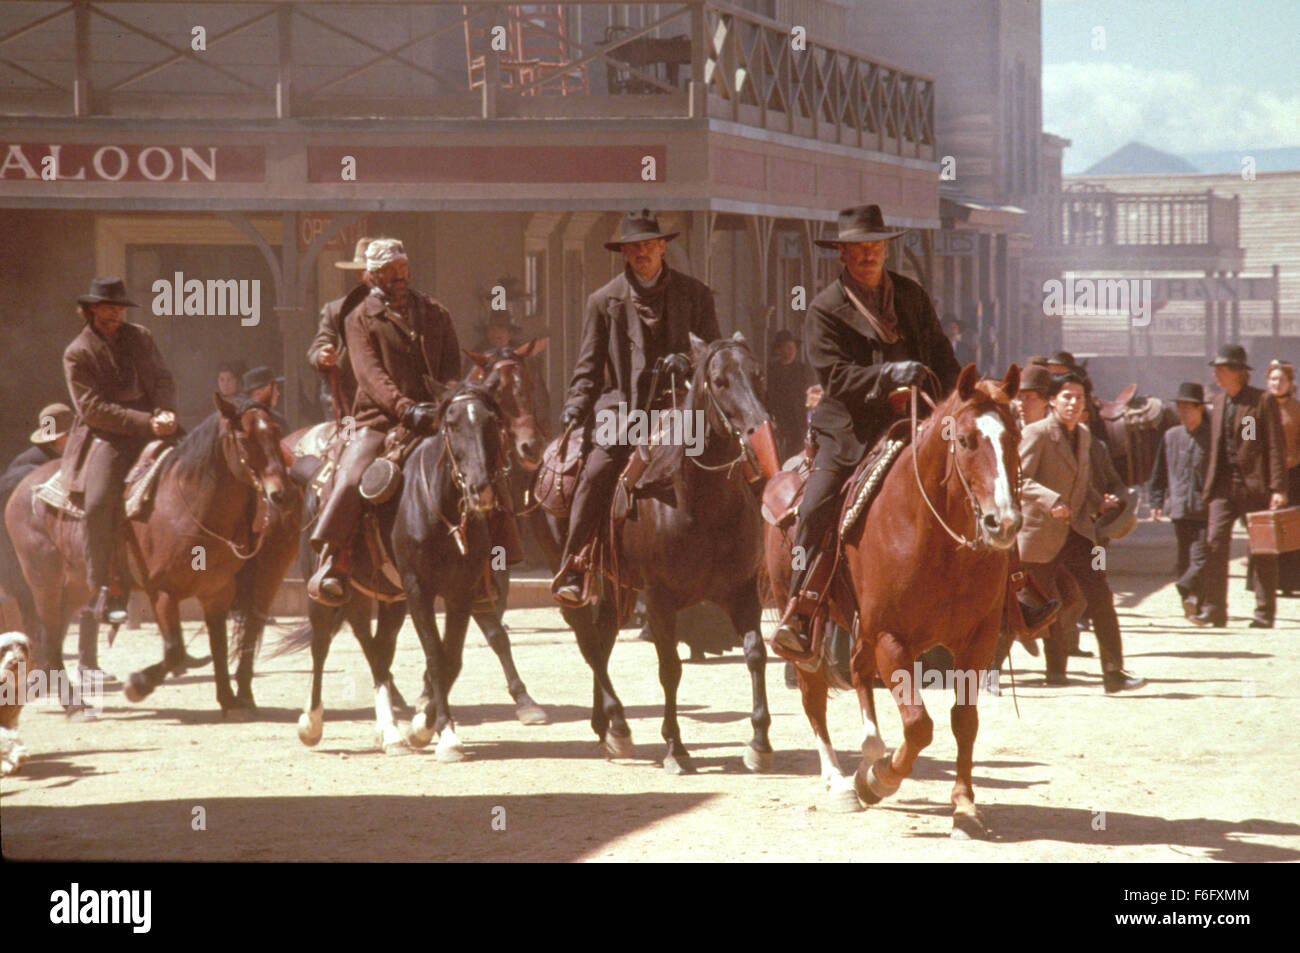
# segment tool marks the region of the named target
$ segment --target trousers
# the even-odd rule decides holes
[[[1248,512],[1268,508],[1268,496],[1250,493],[1239,487],[1232,487],[1222,495],[1217,495],[1210,501],[1206,533],[1206,564],[1204,572],[1203,610],[1216,621],[1227,620],[1228,566],[1233,525]],[[1272,623],[1275,617],[1278,574],[1278,557],[1274,555],[1255,555],[1254,562],[1255,619]]]
[[[327,544],[341,550],[347,549],[352,539],[363,507],[359,487],[364,470],[383,452],[385,432],[366,427],[358,430],[340,456],[337,473],[332,491],[320,514],[311,537],[311,543],[317,551]]]
[[[1176,586],[1182,597],[1192,596],[1202,600],[1204,596],[1204,577],[1207,558],[1207,522],[1198,520],[1179,519],[1173,521],[1177,547],[1175,571],[1177,575]]]
[[[1120,671],[1123,667],[1122,639],[1114,606],[1114,599],[1104,568],[1094,569],[1094,544],[1072,529],[1055,560],[1050,563],[1025,563],[1026,567],[1043,588],[1061,591],[1054,578],[1057,570],[1062,570],[1076,582],[1084,599],[1098,643],[1102,672]],[[1054,674],[1065,674],[1069,650],[1068,639],[1057,635],[1057,627],[1053,626],[1053,635],[1044,642],[1047,672]]]
[[[592,540],[597,532],[602,518],[610,509],[618,479],[633,448],[621,445],[610,447],[594,445],[587,457],[574,494],[564,555],[566,564]]]
[[[140,445],[96,440],[85,470],[84,508],[86,515],[87,547],[86,557],[87,581],[93,595],[99,588],[111,585],[114,577],[114,561],[118,532],[124,513],[122,495],[126,476],[140,449]]]

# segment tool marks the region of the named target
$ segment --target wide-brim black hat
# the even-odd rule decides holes
[[[1190,382],[1181,382],[1178,391],[1177,395],[1171,398],[1174,402],[1190,402],[1204,405],[1206,403],[1204,393],[1204,388],[1200,383]]]
[[[1225,344],[1220,346],[1216,358],[1208,364],[1212,366],[1228,366],[1248,370],[1253,369],[1247,362],[1247,352],[1243,346],[1235,344]]]
[[[92,279],[89,293],[78,297],[77,302],[84,305],[91,305],[103,303],[112,304],[127,307],[139,307],[139,305],[127,297],[124,281],[119,277],[108,277]]]
[[[657,239],[670,240],[678,236],[680,232],[664,232],[655,214],[649,208],[626,213],[621,223],[619,237],[615,240],[604,244],[609,251],[619,251],[623,245]]]
[[[249,393],[273,383],[283,385],[285,380],[284,376],[277,376],[269,366],[260,366],[252,369],[243,375],[242,383],[244,392]]]
[[[839,213],[837,223],[837,233],[835,237],[826,239],[816,239],[814,243],[823,248],[833,248],[839,245],[885,240],[903,235],[906,230],[889,228],[885,223],[882,210],[879,205],[872,204],[843,209]]]

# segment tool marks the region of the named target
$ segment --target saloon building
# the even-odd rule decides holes
[[[626,209],[650,206],[682,237],[671,245],[672,262],[713,285],[724,330],[742,330],[762,347],[778,327],[799,327],[796,287],[812,292],[837,269],[811,242],[844,205],[878,201],[892,223],[918,230],[891,265],[931,281],[943,279],[933,252],[941,218],[933,79],[906,63],[863,52],[847,0],[606,2],[518,5],[476,2],[110,2],[7,2],[0,10],[0,107],[7,115],[0,155],[1,350],[9,358],[1,384],[6,449],[22,441],[39,406],[65,396],[59,355],[79,326],[73,303],[94,275],[122,274],[181,383],[182,419],[192,422],[209,411],[218,363],[234,359],[283,369],[290,424],[318,419],[317,380],[303,359],[321,303],[345,292],[344,273],[333,268],[360,234],[398,235],[411,254],[412,284],[446,303],[465,347],[479,342],[496,287],[524,337],[550,335],[542,366],[552,395],[562,393],[579,343],[584,298],[622,264],[603,247]],[[173,314],[177,283],[203,282],[203,313]],[[222,290],[254,288],[261,294],[257,319],[230,306]]]

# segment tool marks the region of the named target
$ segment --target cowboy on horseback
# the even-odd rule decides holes
[[[460,350],[449,313],[436,300],[409,289],[409,262],[401,241],[381,238],[367,246],[364,280],[372,289],[344,318],[345,340],[358,387],[351,411],[356,430],[339,459],[334,487],[322,509],[310,541],[322,558],[308,585],[308,596],[326,606],[338,606],[345,600],[349,572],[348,553],[362,510],[360,483],[365,470],[384,451],[386,435],[400,424],[413,434],[429,434],[435,418],[435,405],[444,384],[460,377]]]
[[[819,594],[805,589],[822,588],[832,553],[821,550],[836,517],[842,486],[861,459],[898,416],[889,399],[894,390],[937,381],[937,398],[952,391],[961,370],[949,339],[945,336],[929,296],[917,282],[884,267],[888,241],[905,230],[887,228],[879,205],[864,205],[841,210],[836,237],[816,242],[820,247],[837,249],[844,267],[839,278],[813,299],[807,321],[807,355],[825,391],[810,423],[817,441],[817,454],[798,509],[795,552],[803,555],[791,578],[789,603],[771,643],[782,657],[802,659],[808,655],[806,627]],[[1047,607],[1036,609],[1024,606],[1031,627]]]
[[[648,208],[626,214],[618,240],[606,243],[608,250],[621,252],[627,264],[623,272],[588,297],[582,343],[561,420],[566,430],[589,421],[593,414],[617,412],[620,405],[630,411],[649,411],[657,395],[650,392],[655,379],[684,381],[690,372],[691,332],[708,342],[720,338],[711,289],[701,282],[669,267],[663,259],[667,242],[679,234],[663,232],[656,217]],[[575,607],[583,605],[583,574],[576,564],[580,553],[594,539],[604,514],[609,511],[617,481],[632,450],[619,433],[619,441],[611,445],[593,444],[575,492],[563,561],[551,587],[555,600],[562,605]],[[606,429],[597,427],[597,437]]]
[[[128,298],[122,278],[94,278],[89,293],[76,299],[85,327],[64,352],[65,376],[76,414],[63,456],[62,477],[69,493],[84,493],[87,540],[87,577],[92,597],[91,609],[99,621],[118,626],[126,621],[125,592],[118,579],[120,568],[114,565],[117,536],[123,514],[123,488],[128,471],[144,446],[153,438],[173,435],[178,427],[175,414],[176,386],[148,329],[124,320],[125,308],[139,306]]]

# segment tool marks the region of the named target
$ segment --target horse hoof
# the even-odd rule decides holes
[[[223,719],[233,722],[244,723],[251,721],[255,713],[250,709],[235,703],[231,703],[222,706],[222,715]]]
[[[312,747],[319,743],[323,735],[323,717],[321,712],[304,713],[298,718],[297,729],[298,737],[305,746]]]
[[[436,750],[436,759],[441,763],[457,763],[465,760],[466,752],[461,742],[448,731],[445,735],[450,735],[450,739],[444,736]]]
[[[664,759],[663,766],[666,773],[673,775],[681,775],[696,774],[696,769],[689,755],[685,753],[679,758],[671,754],[667,754]]]
[[[752,773],[767,773],[772,770],[774,754],[770,751],[759,751],[748,745],[744,749],[743,760],[745,768]]]
[[[124,696],[129,702],[136,703],[144,700],[152,692],[153,688],[146,677],[137,672],[130,675],[123,690]]]
[[[973,807],[968,810],[959,809],[954,812],[952,830],[950,834],[950,840],[987,840],[988,832],[977,811]]]
[[[409,746],[405,739],[400,739],[381,744],[383,754],[390,756],[394,756],[409,755],[414,753],[413,749]]]
[[[416,749],[424,748],[433,740],[435,733],[432,728],[428,725],[426,717],[423,712],[417,713],[412,721],[410,730],[407,735],[406,740],[409,746]]]
[[[883,757],[869,764],[863,761],[854,777],[854,787],[857,794],[866,805],[873,805],[896,793],[899,788],[898,784],[890,785],[885,783],[881,778],[879,772],[882,764],[888,766],[888,759]]]
[[[866,810],[855,791],[846,787],[829,792],[827,796],[827,809],[834,813],[857,813]]]
[[[626,736],[618,736],[607,732],[602,742],[602,746],[607,758],[614,760],[626,760],[634,758],[634,746],[630,734]]]
[[[549,724],[549,717],[541,706],[531,702],[519,704],[516,710],[518,721],[525,726],[534,726]]]

